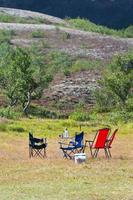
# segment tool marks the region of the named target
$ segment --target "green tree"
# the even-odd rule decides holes
[[[18,48],[13,48],[8,46],[8,54],[5,50],[5,55],[1,55],[2,59],[0,63],[1,71],[0,77],[1,81],[1,87],[4,88],[4,89],[9,100],[9,104],[10,106],[14,106],[18,104],[21,104],[24,113],[27,115],[31,101],[31,100],[35,99],[40,98],[43,92],[44,87],[46,87],[51,80],[52,78],[48,76],[45,70],[45,66],[41,67],[36,61],[36,68],[35,65],[35,58],[33,61],[33,56],[28,52],[27,51],[17,47]]]
[[[120,55],[114,58],[112,62],[109,67],[109,69],[104,72],[103,78],[100,82],[100,89],[96,91],[96,101],[98,106],[101,110],[102,111],[108,111],[112,109],[113,108],[117,108],[124,109],[128,106],[129,108],[128,102],[130,102],[133,97],[132,88],[133,90],[133,53],[132,51],[126,55]]]

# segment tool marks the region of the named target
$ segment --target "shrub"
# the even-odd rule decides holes
[[[0,30],[0,44],[5,42],[10,43],[10,41],[12,37],[15,33],[12,29],[11,31],[9,30]]]
[[[97,25],[86,19],[82,19],[78,18],[76,19],[68,19],[68,22],[73,26],[78,29],[86,31],[95,32],[102,34],[112,35],[122,37],[131,37],[132,39],[133,35],[133,26],[129,26],[128,28],[120,30],[111,29],[104,26],[98,25]]]
[[[110,123],[117,125],[121,122],[127,123],[128,122],[132,122],[133,120],[133,113],[132,112],[128,112],[125,110],[121,111],[110,112],[107,118],[107,119],[109,122]]]
[[[10,129],[9,127],[10,131],[19,132],[20,132],[20,133],[25,131],[24,128],[20,127],[10,127]]]
[[[65,53],[57,51],[52,51],[54,52],[51,52],[48,54],[47,55],[45,58],[45,62],[47,63],[48,73],[53,74],[57,73],[58,72],[62,72],[64,73],[70,69],[72,64],[72,60],[70,56]]]
[[[0,116],[3,117],[10,119],[16,119],[22,116],[21,115],[21,114],[12,110],[10,110],[12,109],[8,107],[6,108],[1,108],[0,111]]]
[[[6,124],[2,124],[1,122],[0,127],[0,131],[4,132],[8,129],[7,128]]]
[[[133,111],[133,97],[131,97],[127,99],[126,104],[126,108],[128,112],[129,112]]]
[[[87,31],[101,33],[101,34],[116,35],[120,35],[120,33],[116,30],[107,28],[107,27],[99,25],[97,25],[86,19],[82,19],[78,18],[76,19],[72,19],[68,20],[70,24],[76,28],[77,28],[81,30]]]
[[[70,33],[64,32],[63,32],[61,36],[63,40],[64,41],[70,39],[71,37]]]
[[[38,117],[42,117],[49,118],[53,119],[58,118],[58,114],[56,112],[47,110],[42,107],[38,106],[31,106],[29,112],[31,115]]]
[[[35,30],[37,31],[32,32],[32,34],[31,34],[33,38],[43,38],[45,35],[44,31],[40,30]]]
[[[133,25],[129,26],[129,27],[125,29],[123,33],[125,37],[133,38]]]
[[[101,62],[98,60],[76,60],[74,64],[72,65],[71,70],[72,72],[76,72],[80,71],[87,70],[95,69],[101,66]]]
[[[14,17],[10,15],[5,14],[1,14],[0,12],[0,22],[5,22],[10,23],[14,21]]]
[[[133,94],[132,90],[133,86],[133,78],[132,80],[133,74],[133,56],[132,52],[130,52],[126,55],[120,55],[115,58],[110,65],[108,70],[105,72],[103,77],[100,82],[100,89],[97,90],[97,92],[95,92],[96,102],[98,107],[101,112],[106,111],[110,111],[114,109],[115,108],[121,110],[127,109],[125,108],[128,107],[128,112],[129,111],[132,111],[130,109],[132,109],[131,99],[133,98]]]
[[[74,120],[77,121],[86,121],[90,120],[90,116],[88,112],[78,111],[74,111],[76,112],[71,113],[69,117],[69,118]]]

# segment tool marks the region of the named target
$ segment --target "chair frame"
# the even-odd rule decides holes
[[[103,129],[99,129],[96,134],[93,140],[92,141],[86,140],[85,143],[85,149],[87,146],[87,142],[91,153],[92,158],[97,158],[99,150],[102,149],[104,149],[105,154],[106,158],[110,158],[110,156],[108,152],[107,142],[108,136],[110,132],[110,128],[101,128]],[[100,135],[102,130],[107,130],[107,131],[104,138],[103,143],[101,147],[100,146],[98,147],[94,145],[96,145],[98,140],[100,140],[99,137],[100,139]]]
[[[84,132],[79,133],[78,134],[76,133],[74,138],[75,140],[75,141],[71,141],[68,143],[59,142],[60,146],[60,148],[63,152],[63,158],[74,159],[74,155],[77,153],[85,152],[84,151]],[[76,145],[76,135],[77,136],[81,134],[83,134],[81,144],[82,142],[82,145],[78,145],[80,146]]]
[[[29,158],[34,157],[38,157],[42,158],[46,157],[46,152],[47,142],[46,138],[37,138],[33,137],[33,134],[31,133],[29,133]]]
[[[107,139],[106,143],[106,147],[108,154],[109,158],[113,158],[112,157],[110,150],[112,147],[111,146],[116,134],[118,130],[118,129],[119,128],[115,129],[112,135]]]

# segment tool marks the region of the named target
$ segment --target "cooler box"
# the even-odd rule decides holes
[[[86,161],[86,154],[84,153],[77,153],[76,155],[75,153],[74,160],[75,158],[75,163],[78,163],[76,164],[81,163],[82,163]]]

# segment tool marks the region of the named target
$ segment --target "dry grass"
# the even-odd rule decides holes
[[[110,160],[106,160],[102,152],[97,160],[91,160],[88,148],[86,151],[88,159],[86,163],[81,165],[76,165],[73,161],[62,159],[62,155],[59,149],[57,136],[59,132],[66,123],[70,123],[69,130],[75,130],[79,127],[75,125],[73,129],[71,123],[67,121],[56,121],[57,126],[56,127],[58,131],[54,136],[48,138],[47,159],[28,159],[28,140],[26,132],[22,133],[13,132],[9,131],[9,127],[15,125],[21,126],[25,124],[25,130],[26,128],[34,125],[35,131],[39,126],[39,132],[41,129],[41,123],[44,124],[43,128],[49,125],[49,120],[43,120],[40,122],[34,119],[34,120],[25,120],[14,122],[7,122],[7,132],[1,132],[0,143],[0,200],[38,200],[42,199],[49,200],[67,200],[108,200],[133,200],[133,194],[132,188],[133,182],[133,166],[132,168],[133,160],[133,134],[121,134],[121,129],[118,133],[113,145],[112,152],[113,158]],[[93,136],[87,133],[85,138],[90,138]],[[52,126],[55,122],[51,121]],[[86,130],[87,130],[87,127],[82,127]],[[130,127],[130,132],[131,130],[132,124]]]

